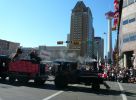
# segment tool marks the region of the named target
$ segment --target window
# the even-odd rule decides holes
[[[129,24],[128,23],[128,19],[123,21],[123,25]]]
[[[126,7],[127,5],[127,0],[124,0],[123,3],[123,7]]]
[[[130,41],[134,41],[135,40],[135,36],[130,36]]]
[[[131,41],[129,39],[129,35],[126,35],[125,37],[124,35],[123,42],[124,43]]]
[[[123,43],[129,42],[129,38],[124,38],[123,41]]]
[[[129,23],[136,21],[135,20],[135,18],[131,18],[133,19],[129,19]]]
[[[133,2],[134,4],[134,0],[128,0],[128,5],[132,4]]]
[[[136,34],[132,34],[131,36],[130,34],[130,41],[135,41],[136,39]]]
[[[134,33],[124,36],[123,40],[123,44],[124,43],[132,41],[136,41],[136,33]]]

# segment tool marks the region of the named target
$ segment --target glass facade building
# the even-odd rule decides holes
[[[90,8],[85,6],[86,5],[82,2],[84,1],[78,1],[74,8],[72,9],[71,20],[70,35],[70,41],[71,41],[73,42],[69,45],[69,49],[79,49],[80,51],[80,56],[85,57],[92,57],[93,53],[93,42],[94,34],[93,21],[92,14]],[[78,45],[73,43],[76,41],[78,42]]]

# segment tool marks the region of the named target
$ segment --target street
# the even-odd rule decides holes
[[[8,81],[0,81],[0,100],[135,100],[136,96],[136,84],[126,83],[111,82],[107,82],[111,87],[111,89],[110,90],[106,90],[106,89],[102,84],[101,86],[101,90],[97,91],[92,90],[91,87],[91,86],[78,85],[78,84],[73,85],[69,85],[69,87],[63,90],[59,90],[55,88],[53,81],[47,81],[44,86],[37,86],[31,81],[26,85],[21,85],[17,82],[12,85],[10,85]]]

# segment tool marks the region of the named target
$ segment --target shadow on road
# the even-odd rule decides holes
[[[70,87],[65,90],[66,91],[79,92],[89,93],[93,94],[102,95],[112,95],[117,96],[121,95],[122,92],[118,90],[115,90],[111,88],[110,90],[104,89],[97,90],[97,91],[92,89],[90,86],[90,88],[86,87],[82,87],[76,86],[77,87],[72,86],[68,86]],[[124,95],[125,93],[128,97],[128,95],[131,96],[136,96],[136,93],[130,92],[124,92]]]
[[[65,89],[62,90],[68,92],[69,92],[73,91],[71,92],[77,92],[90,93],[100,95],[112,95],[116,96],[121,95],[121,91],[117,90],[113,90],[112,87],[110,90],[104,89],[97,90],[97,91],[92,89],[90,85],[90,87],[74,86],[69,86]],[[30,82],[26,84],[20,84],[19,82],[15,82],[15,83],[11,85],[7,80],[4,81],[0,80],[1,85],[2,84],[5,84],[18,87],[23,86],[27,87],[36,88],[50,90],[58,90],[58,91],[61,89],[57,89],[54,84],[49,84],[47,81],[44,85],[40,85],[40,86],[35,84],[34,82]],[[129,91],[124,91],[124,94],[128,95],[126,96],[131,96],[136,97],[136,93],[134,93],[130,91],[128,92]],[[9,88],[9,86],[0,86],[0,88]]]

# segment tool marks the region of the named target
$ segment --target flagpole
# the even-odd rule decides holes
[[[106,52],[105,50],[106,54],[105,52],[105,58],[104,56],[105,60],[105,65],[107,68],[107,55],[108,57],[107,51],[107,33],[104,32],[103,34],[106,35],[105,38],[105,40],[106,44],[105,42]]]

